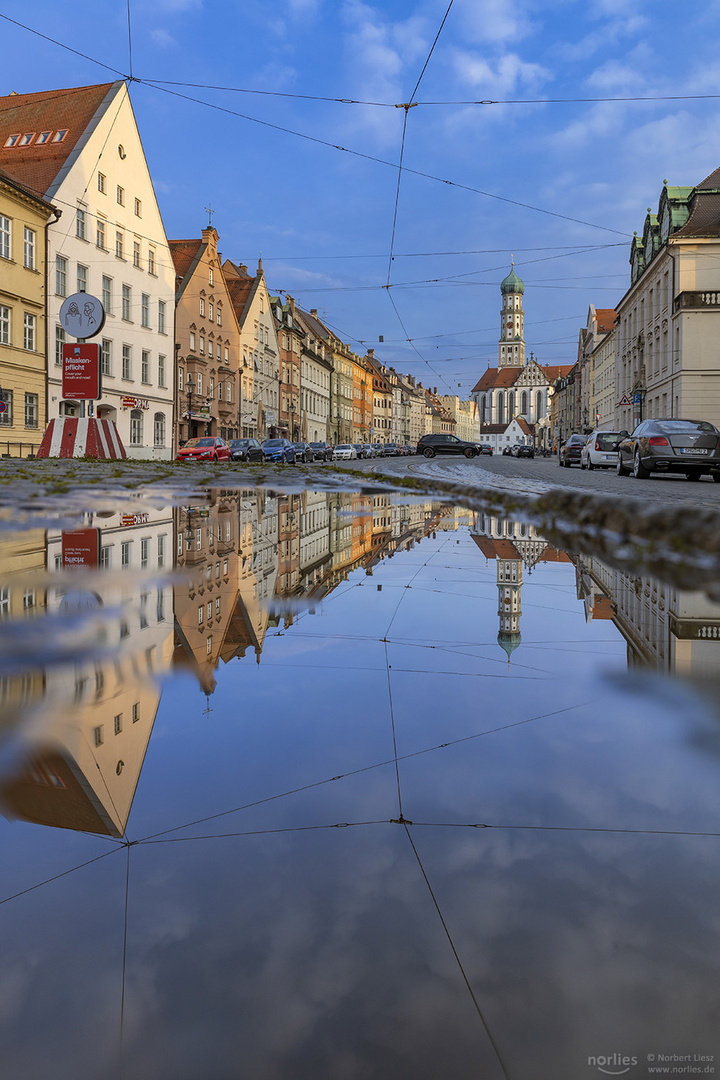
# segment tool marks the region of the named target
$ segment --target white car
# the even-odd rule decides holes
[[[582,449],[580,464],[582,469],[609,468],[616,469],[618,456],[618,446],[624,436],[622,432],[607,430],[596,430],[591,433]]]
[[[336,459],[346,459],[348,460],[357,459],[357,452],[354,446],[350,444],[340,444],[335,447],[334,455]]]

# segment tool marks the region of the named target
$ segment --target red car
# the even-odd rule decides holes
[[[191,460],[198,460],[227,461],[231,460],[231,453],[229,445],[224,439],[217,437],[197,437],[189,440],[178,451],[177,460],[184,461]]]

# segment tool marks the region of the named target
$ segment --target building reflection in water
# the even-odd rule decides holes
[[[311,610],[356,569],[372,575],[373,566],[440,527],[457,528],[461,518],[450,508],[426,501],[398,506],[388,496],[314,492],[281,496],[268,491],[214,489],[203,502],[172,508],[136,512],[131,501],[125,513],[84,516],[83,528],[69,532],[34,530],[0,543],[0,627],[11,634],[34,618],[37,630],[23,659],[0,674],[0,733],[14,748],[0,780],[0,806],[7,817],[67,829],[123,837],[160,701],[162,680],[173,671],[189,671],[208,698],[214,692],[218,666],[251,655],[259,665],[267,630],[292,624],[298,609]],[[81,622],[87,639],[72,660],[48,661],[39,644],[55,631],[54,616]]]

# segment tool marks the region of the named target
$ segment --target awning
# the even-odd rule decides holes
[[[190,419],[202,422],[210,422],[214,419],[216,419],[212,414],[208,413],[197,413],[193,412],[189,415],[187,412],[183,414],[185,419],[191,418]]]

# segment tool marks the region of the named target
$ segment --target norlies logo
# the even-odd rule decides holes
[[[619,1076],[628,1073],[631,1067],[637,1065],[639,1059],[634,1055],[624,1055],[616,1052],[610,1055],[597,1055],[588,1057],[588,1066],[596,1067],[602,1074],[613,1076]]]

